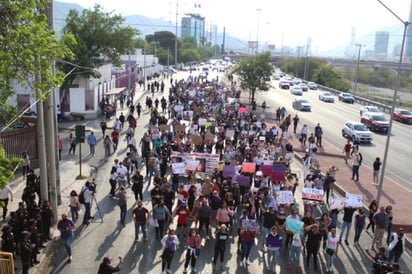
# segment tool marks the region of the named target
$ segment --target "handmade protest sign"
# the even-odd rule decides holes
[[[185,163],[183,162],[179,162],[177,163],[172,163],[172,170],[173,174],[184,174],[186,172],[185,169]]]
[[[303,188],[302,191],[302,199],[310,200],[315,201],[321,201],[323,200],[324,192],[322,189],[310,188]]]
[[[243,220],[242,221],[242,230],[249,231],[258,231],[259,229],[259,224],[258,220],[252,219],[245,219]]]
[[[335,198],[331,200],[329,205],[329,209],[332,210],[332,209],[336,209],[340,210],[344,208],[346,200],[346,198]]]
[[[301,234],[302,232],[303,227],[304,223],[302,221],[295,219],[291,217],[287,217],[286,220],[286,230],[292,231],[293,233],[297,234]]]
[[[263,165],[259,168],[261,172],[262,170],[263,175],[269,176],[272,173],[273,169],[273,165]]]
[[[278,204],[293,204],[294,202],[294,196],[292,191],[288,190],[287,190],[276,191],[277,195],[277,200]]]
[[[242,167],[242,171],[243,173],[247,173],[252,174],[256,172],[256,163],[252,162],[243,162]]]
[[[352,207],[356,208],[364,206],[363,205],[363,201],[362,203],[363,197],[363,195],[361,194],[353,194],[346,192],[346,197],[345,195],[346,200],[345,202],[347,207]]]
[[[238,182],[239,186],[240,186],[248,188],[250,187],[250,178],[248,176],[238,175],[233,179],[233,180],[237,182]]]
[[[228,178],[233,177],[236,173],[235,166],[231,165],[225,165],[223,168],[223,176],[224,178]]]

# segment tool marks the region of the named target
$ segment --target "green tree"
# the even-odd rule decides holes
[[[92,68],[96,68],[105,62],[111,62],[115,64],[120,64],[119,55],[126,54],[135,48],[136,40],[136,36],[140,33],[136,29],[122,26],[124,18],[111,12],[104,12],[100,5],[95,5],[93,9],[89,9],[83,10],[82,14],[75,10],[70,10],[68,17],[66,19],[66,24],[63,30],[63,34],[71,34],[75,37],[76,43],[71,44],[70,48],[75,55],[75,59],[71,62],[78,66],[75,73],[71,73],[66,79],[62,87],[65,88],[70,86],[76,76],[80,75],[86,78],[91,77],[98,77]],[[73,66],[69,64],[61,64],[60,67],[66,74],[73,70]]]
[[[19,1],[11,0],[3,0],[0,5],[0,49],[0,105],[5,104],[11,96],[15,92],[13,86],[16,83],[33,90],[38,98],[43,100],[49,95],[50,91],[62,82],[62,74],[55,75],[51,68],[52,63],[54,58],[62,58],[66,56],[71,57],[70,52],[64,44],[56,39],[54,32],[49,30],[47,18],[43,12],[49,5],[51,0],[23,0]],[[42,81],[33,82],[33,75],[38,75]],[[62,41],[69,41],[68,36],[64,36]]]
[[[195,48],[185,48],[181,50],[181,55],[180,53],[181,58],[181,62],[186,63],[193,61],[200,61],[201,59],[201,55],[199,51]]]
[[[2,188],[8,184],[9,180],[13,177],[15,169],[24,161],[22,159],[16,158],[9,159],[6,154],[5,151],[1,145],[0,148],[0,188]]]
[[[240,80],[240,84],[243,89],[247,89],[249,92],[249,98],[251,98],[251,102],[255,102],[255,94],[258,89],[264,91],[269,90],[270,84],[269,84],[273,71],[273,67],[270,63],[270,57],[269,53],[263,53],[253,57],[251,57],[241,60],[239,64],[234,68],[233,72],[239,76]]]

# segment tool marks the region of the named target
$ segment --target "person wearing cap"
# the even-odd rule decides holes
[[[25,230],[21,232],[22,236],[22,238],[20,242],[19,243],[19,253],[21,258],[22,268],[22,274],[28,274],[31,266],[32,255],[34,251],[35,247],[35,244],[30,242],[30,232],[29,232]]]
[[[73,232],[75,225],[72,220],[68,219],[67,214],[62,214],[62,219],[58,222],[57,227],[61,234],[61,238],[65,241],[65,247],[69,262],[73,261],[72,260],[72,249],[71,249],[74,238],[74,232]]]
[[[104,257],[102,262],[100,263],[98,271],[98,274],[109,274],[114,273],[119,272],[123,263],[123,260],[120,256],[119,259],[119,263],[115,266],[111,265],[112,259],[111,257]]]
[[[393,259],[395,263],[398,263],[399,259],[403,253],[405,249],[405,242],[404,229],[400,227],[397,233],[392,233],[390,245],[389,243],[389,261],[390,263]]]
[[[213,264],[215,271],[217,268],[217,261],[219,256],[220,258],[220,267],[223,268],[224,266],[224,255],[226,247],[226,243],[227,241],[230,237],[227,231],[227,226],[224,224],[220,224],[219,229],[212,238],[216,240],[214,249]]]

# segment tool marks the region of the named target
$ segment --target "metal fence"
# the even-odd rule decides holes
[[[38,168],[38,153],[37,144],[36,127],[35,126],[31,127],[23,128],[7,130],[0,133],[0,141],[5,151],[7,157],[11,158],[15,157],[20,158],[25,150],[26,150],[30,158],[30,163],[32,169]]]

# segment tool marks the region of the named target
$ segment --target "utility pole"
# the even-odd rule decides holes
[[[358,76],[359,70],[360,58],[361,48],[365,46],[365,45],[360,44],[356,44],[354,45],[358,47],[358,53],[357,64],[355,73],[354,78],[354,87],[353,94],[355,97],[357,89]]]
[[[61,203],[60,185],[59,168],[59,159],[57,153],[57,137],[58,133],[56,103],[55,92],[53,90],[44,103],[45,105],[45,111],[44,115],[45,125],[44,129],[46,134],[46,139],[47,147],[46,147],[48,167],[47,169],[48,185],[50,192],[50,204],[52,208],[53,214],[55,216],[54,221],[56,222],[58,218],[58,207]],[[46,13],[48,20],[48,24],[49,30],[53,30],[53,1],[51,1],[46,11]],[[53,59],[52,66],[52,71],[55,72],[55,64]]]
[[[178,0],[176,0],[176,14],[175,31],[175,46],[174,57],[175,69],[177,69],[177,55],[178,39],[178,9],[179,3],[178,5]]]
[[[300,51],[302,47],[300,46],[298,46],[297,49],[297,55],[296,70],[296,75],[294,76],[298,77],[299,60],[300,58]]]

